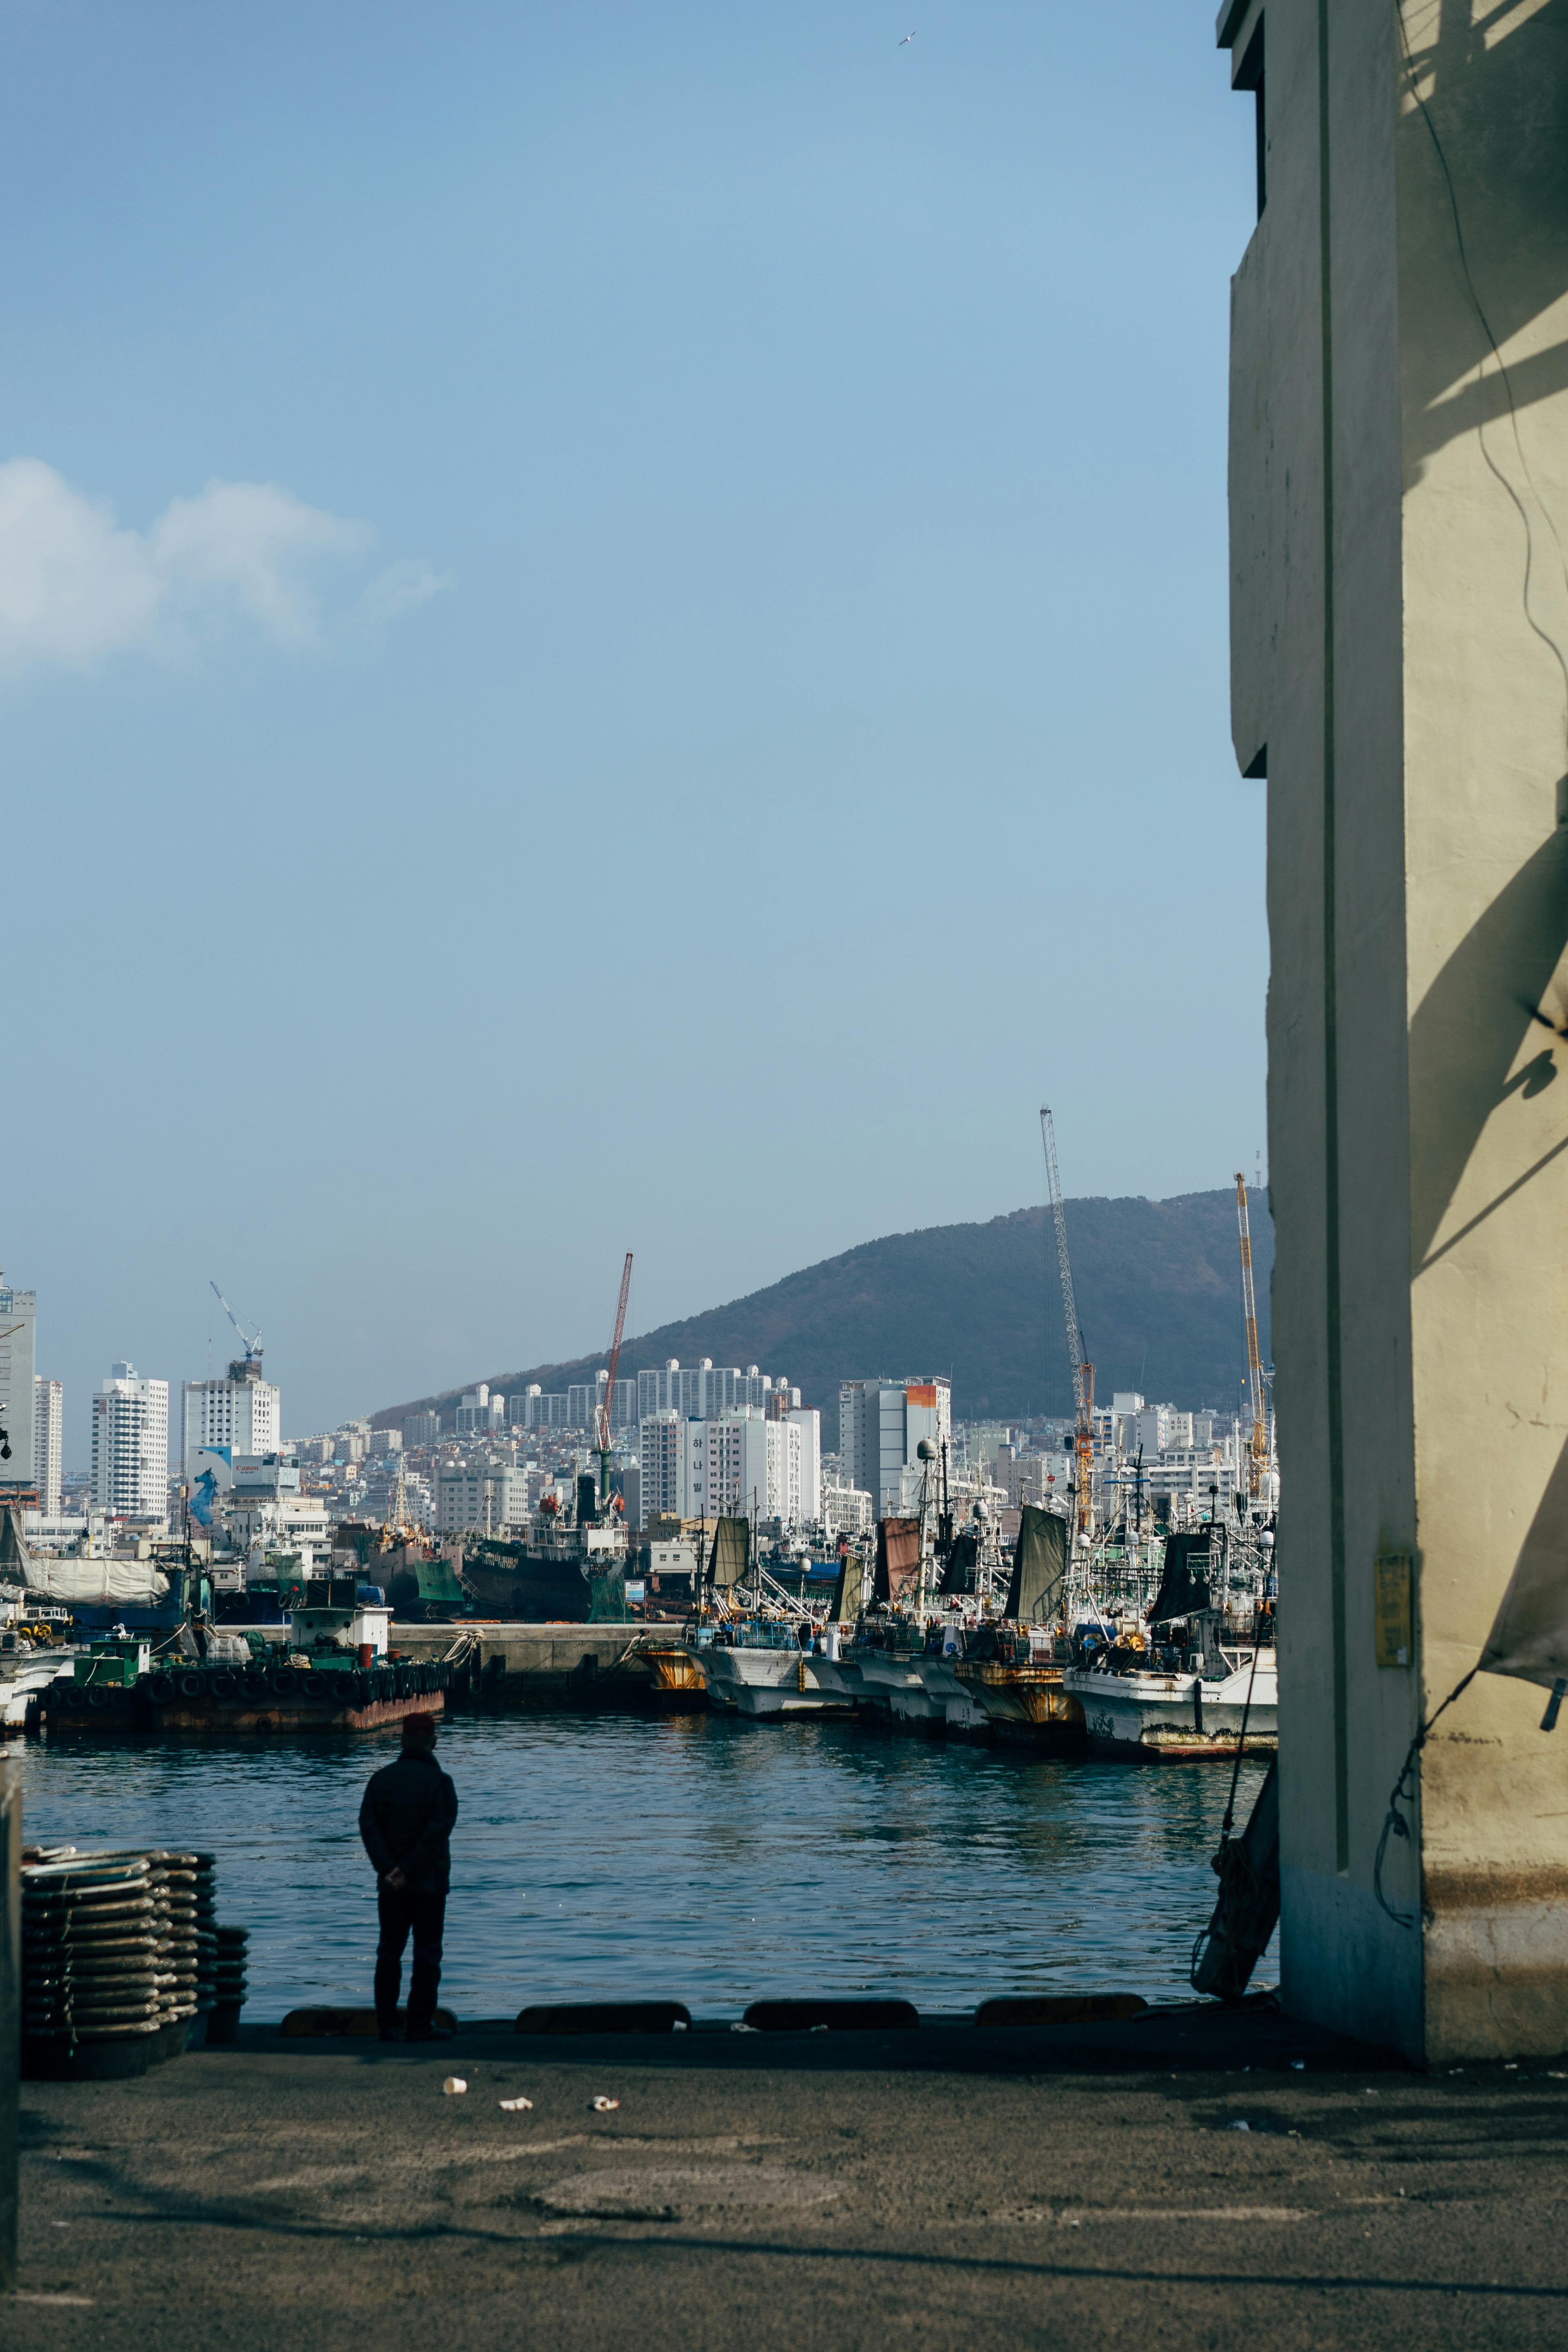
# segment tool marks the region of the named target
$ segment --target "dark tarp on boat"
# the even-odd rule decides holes
[[[1040,1622],[1046,1615],[1066,1576],[1068,1524],[1060,1516],[1026,1504],[1023,1506],[1005,1616],[1017,1622]]]
[[[1478,1670],[1523,1679],[1550,1688],[1568,1676],[1568,1454],[1566,1450],[1545,1488],[1481,1654]]]
[[[32,1556],[23,1538],[20,1507],[8,1505],[0,1510],[0,1578],[15,1583],[26,1584],[31,1581]]]
[[[1150,1614],[1151,1624],[1165,1623],[1212,1607],[1206,1572],[1209,1555],[1209,1530],[1205,1528],[1171,1532],[1166,1538],[1161,1584]]]
[[[914,1518],[890,1517],[878,1522],[874,1593],[878,1603],[892,1606],[915,1594],[920,1572],[920,1521]]]
[[[709,1564],[710,1589],[726,1591],[738,1584],[748,1571],[750,1561],[750,1521],[742,1517],[725,1517],[717,1522]]]
[[[829,1618],[833,1622],[851,1622],[864,1614],[866,1603],[866,1564],[862,1555],[851,1549],[841,1558]]]
[[[979,1538],[972,1530],[952,1536],[939,1590],[944,1595],[966,1594],[974,1591],[979,1553]]]

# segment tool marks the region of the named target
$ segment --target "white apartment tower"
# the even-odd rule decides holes
[[[734,1515],[780,1520],[789,1528],[815,1523],[820,1512],[819,1415],[810,1408],[771,1416],[756,1406],[741,1406],[707,1420],[680,1420],[669,1415],[679,1433],[678,1491],[679,1515],[689,1518]]]
[[[279,1452],[280,1444],[280,1395],[278,1387],[262,1379],[258,1355],[230,1361],[226,1379],[184,1382],[183,1469],[188,1481],[195,1453],[206,1448],[227,1449],[231,1455],[260,1456]]]
[[[945,1378],[923,1381],[869,1380],[845,1381],[840,1390],[839,1453],[845,1484],[871,1494],[878,1516],[899,1509],[905,1469],[917,1465],[919,1444],[925,1438],[939,1448],[952,1439],[951,1388]]]
[[[35,1375],[33,1440],[34,1478],[41,1514],[47,1518],[58,1517],[61,1511],[63,1428],[63,1393],[61,1381]]]
[[[93,1401],[91,1468],[93,1506],[117,1517],[153,1522],[166,1521],[168,1484],[168,1382],[138,1376],[132,1362],[118,1362]]]
[[[36,1347],[36,1293],[10,1288],[0,1276],[0,1428],[5,1432],[10,1459],[0,1458],[0,1501],[10,1495],[33,1493],[36,1481],[34,1455],[34,1390]]]
[[[645,1526],[654,1514],[681,1515],[682,1423],[677,1411],[658,1411],[645,1417],[639,1424],[640,1523]]]

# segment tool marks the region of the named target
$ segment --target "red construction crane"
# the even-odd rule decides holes
[[[601,1509],[606,1508],[609,1499],[609,1460],[611,1446],[611,1432],[619,1362],[628,1301],[634,1253],[627,1251],[621,1283],[605,1394],[597,1411],[599,1448],[601,1463],[600,1497]]]

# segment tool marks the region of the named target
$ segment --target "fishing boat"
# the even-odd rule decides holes
[[[1221,1651],[1221,1666],[1209,1671],[1165,1672],[1106,1664],[1068,1669],[1062,1686],[1081,1708],[1090,1752],[1131,1760],[1233,1759],[1238,1752],[1269,1755],[1278,1748],[1278,1691],[1276,1656],[1271,1646]]]
[[[155,1656],[148,1635],[118,1628],[96,1640],[75,1662],[72,1673],[50,1682],[38,1698],[40,1729],[47,1736],[197,1735],[373,1730],[413,1714],[443,1712],[451,1678],[447,1663],[394,1660],[387,1655],[388,1610],[363,1599],[356,1579],[310,1580],[291,1613],[289,1642],[259,1656],[237,1636],[206,1636],[207,1657],[173,1651]]]
[[[1082,1706],[1090,1751],[1131,1760],[1226,1759],[1245,1753],[1271,1754],[1278,1746],[1278,1682],[1271,1606],[1264,1589],[1272,1577],[1271,1541],[1244,1539],[1227,1523],[1217,1521],[1171,1534],[1165,1544],[1160,1586],[1142,1621],[1121,1637],[1090,1643],[1080,1633],[1079,1661],[1064,1674],[1063,1686]]]

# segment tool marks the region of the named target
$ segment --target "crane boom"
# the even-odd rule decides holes
[[[260,1329],[247,1330],[215,1282],[211,1281],[210,1286],[244,1346],[247,1363],[259,1363],[262,1353],[262,1335]]]
[[[1054,1223],[1068,1349],[1074,1383],[1077,1528],[1085,1538],[1092,1533],[1093,1493],[1093,1453],[1092,1423],[1093,1367],[1084,1357],[1074,1292],[1066,1230],[1065,1213],[1055,1142],[1053,1116],[1049,1107],[1041,1107],[1040,1117],[1050,1206]]]
[[[609,1488],[609,1460],[614,1404],[629,1293],[634,1253],[628,1251],[626,1255],[620,1287],[605,1397],[598,1409],[598,1434],[601,1461],[601,1505],[607,1503]]]
[[[1252,1495],[1259,1495],[1268,1465],[1268,1433],[1264,1387],[1258,1329],[1247,1189],[1242,1172],[1236,1175],[1244,1312],[1252,1421],[1250,1445]]]

